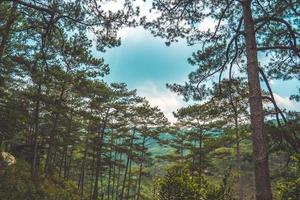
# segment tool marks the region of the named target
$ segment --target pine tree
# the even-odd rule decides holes
[[[182,86],[177,84],[169,85],[173,91],[183,94],[186,98],[203,99],[207,94],[207,88],[204,81],[218,73],[220,74],[219,79],[221,81],[223,72],[228,68],[231,74],[235,66],[242,66],[242,71],[246,71],[248,77],[251,124],[253,143],[253,154],[255,162],[256,198],[259,200],[272,199],[271,186],[269,176],[267,145],[266,134],[264,130],[264,116],[262,102],[262,97],[259,76],[259,70],[258,53],[262,52],[272,56],[273,60],[266,67],[270,74],[281,74],[285,77],[290,77],[288,74],[292,75],[299,64],[299,45],[296,43],[299,38],[299,27],[295,24],[298,24],[299,20],[298,2],[290,1],[260,1],[244,0],[242,1],[215,1],[211,2],[205,1],[176,1],[172,2],[166,1],[154,1],[153,8],[161,12],[160,16],[152,22],[144,24],[146,27],[151,29],[155,36],[160,36],[167,39],[167,45],[181,37],[187,37],[189,44],[202,42],[203,48],[194,54],[192,59],[189,60],[191,64],[199,66],[197,70],[189,75],[190,82]],[[214,30],[205,30],[201,29],[205,19],[216,21],[216,26]],[[240,64],[246,59],[246,64]]]

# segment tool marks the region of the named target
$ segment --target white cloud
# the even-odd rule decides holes
[[[149,34],[148,33],[144,28],[140,27],[127,27],[122,29],[118,32],[118,36],[121,37],[122,41],[129,40],[132,42],[137,41],[137,42],[144,41],[145,39],[145,34]]]
[[[280,108],[284,108],[288,110],[293,110],[300,111],[300,103],[290,100],[289,97],[283,97],[276,93],[273,94],[276,102]]]
[[[155,10],[151,10],[152,6],[152,1],[134,1],[133,3],[133,7],[139,7],[140,11],[140,17],[141,17],[145,16],[147,21],[151,21],[154,20],[162,14],[160,12]],[[102,9],[107,12],[109,11],[114,12],[116,12],[123,9],[124,8],[125,0],[116,0],[114,1],[102,2],[98,5],[101,5],[101,9]],[[122,28],[122,29],[118,31],[118,36],[119,36],[123,39],[126,37],[131,37],[134,35],[134,37],[138,36],[139,38],[140,34],[142,36],[145,32],[135,28]],[[215,21],[211,18],[207,17],[199,24],[199,28],[201,31],[205,31],[209,30],[214,31],[218,22]],[[135,31],[133,35],[131,30],[135,30]],[[139,19],[138,17],[137,20]]]
[[[149,102],[151,106],[158,106],[165,115],[169,120],[169,121],[173,123],[177,121],[175,117],[174,119],[173,112],[180,108],[184,106],[187,106],[189,103],[183,101],[181,97],[170,91],[166,88],[159,86],[153,82],[149,81],[148,81],[144,83],[144,84],[137,88],[138,95],[139,95],[146,98]],[[276,93],[274,93],[274,97],[278,106],[283,109],[285,109],[293,111],[300,111],[300,103],[290,100],[289,97],[283,97]]]
[[[199,29],[202,31],[208,31],[206,30],[214,31],[216,28],[217,23],[211,18],[207,18],[209,17],[205,18],[199,25]]]
[[[150,10],[152,7],[152,2],[150,1],[135,1],[131,2],[133,4],[133,8],[139,7],[140,11],[140,16],[146,16],[147,20],[152,20],[156,18],[159,14],[158,12],[150,11]],[[101,5],[101,9],[107,12],[109,11],[114,12],[124,9],[125,0],[116,0],[114,1],[102,2],[98,4]]]
[[[276,84],[274,80],[273,79],[269,79],[271,80],[268,80],[271,85],[275,85]]]
[[[123,0],[117,0],[119,1],[114,1],[102,2],[98,4],[101,5],[101,9],[107,12],[109,11],[113,12],[117,12],[118,10],[122,10],[124,6],[125,1]]]
[[[161,89],[162,87],[156,85],[155,83],[149,81],[137,88],[138,95],[143,96],[141,97],[146,97],[149,102],[151,106],[158,106],[168,119],[171,122],[175,122],[176,120],[173,115],[172,113],[186,104],[187,103],[183,101],[181,97],[172,92],[165,88]]]

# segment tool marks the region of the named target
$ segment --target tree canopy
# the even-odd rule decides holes
[[[2,0],[0,4],[0,199],[75,200],[163,200],[172,199],[205,200],[216,199],[299,200],[300,176],[300,112],[279,109],[269,80],[278,79],[283,81],[300,80],[300,2],[296,0],[231,0],[221,1],[153,0],[151,12],[157,13],[152,21],[140,15],[138,2],[129,0],[117,1],[121,9],[111,9],[108,4],[116,1],[80,0]],[[185,37],[188,45],[196,45],[200,48],[188,59],[188,63],[195,67],[185,83],[168,83],[167,87],[172,91],[191,101],[187,106],[174,110],[175,123],[170,123],[163,112],[144,97],[140,97],[137,90],[130,88],[122,81],[109,83],[103,79],[111,72],[108,63],[94,51],[104,52],[122,44],[118,32],[124,28],[142,26],[156,36],[165,39],[167,46]],[[291,101],[299,101],[299,94],[290,94]],[[207,21],[215,25],[215,29],[208,29],[204,26]],[[261,84],[265,84],[266,91],[261,90]]]

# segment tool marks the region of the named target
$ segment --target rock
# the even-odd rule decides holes
[[[8,167],[12,165],[16,164],[16,160],[14,156],[7,152],[1,152],[0,155],[0,170],[4,170]]]

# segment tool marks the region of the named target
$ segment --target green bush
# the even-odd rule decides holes
[[[233,200],[232,195],[231,197],[230,191],[231,191],[227,185],[221,184],[211,184],[203,177],[192,175],[188,168],[189,167],[174,166],[168,170],[166,175],[162,179],[158,179],[156,182],[158,186],[159,190],[158,195],[157,194],[159,200],[222,200]]]

